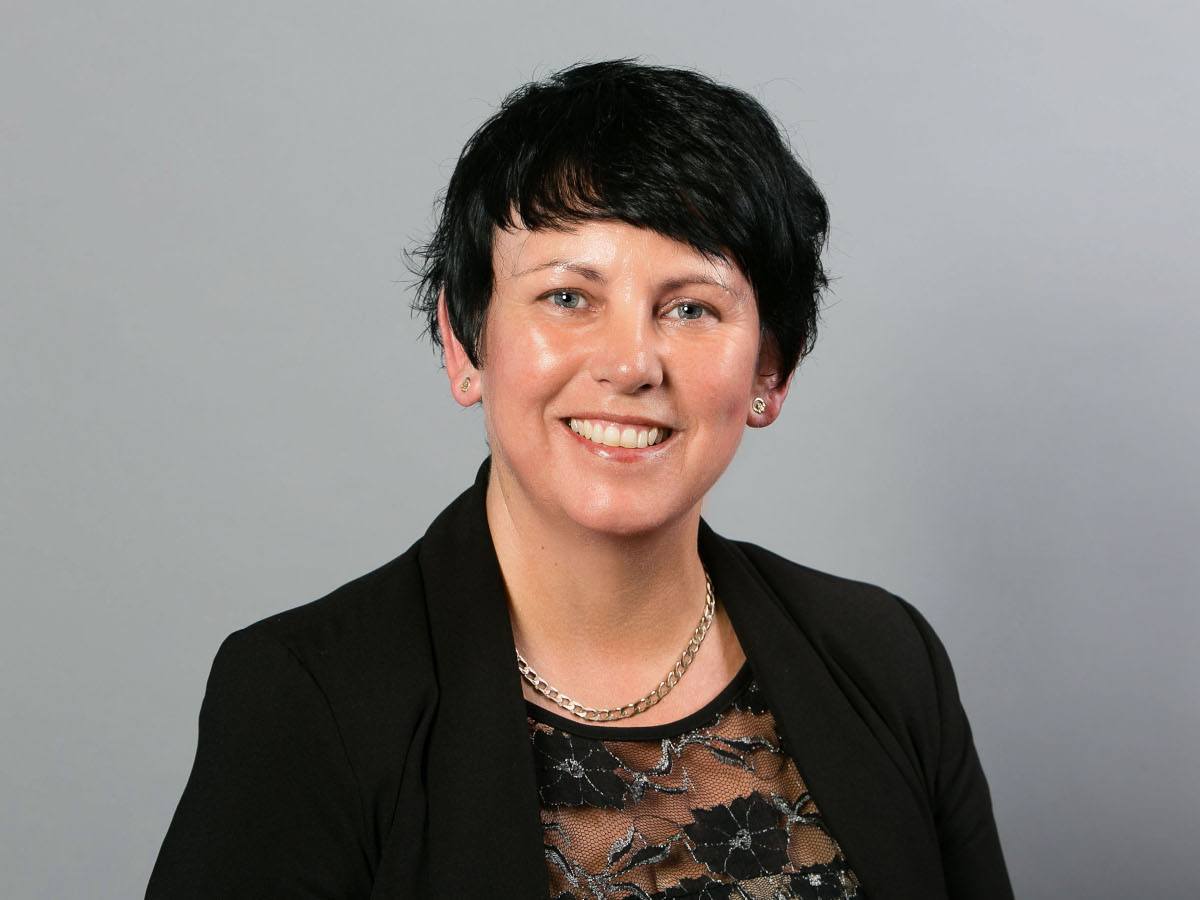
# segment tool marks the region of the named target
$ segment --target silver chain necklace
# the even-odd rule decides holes
[[[516,654],[518,671],[536,691],[554,702],[560,707],[582,719],[590,721],[610,721],[616,719],[625,719],[645,711],[663,699],[682,677],[690,665],[711,624],[715,609],[715,598],[710,577],[705,569],[706,599],[704,612],[686,648],[667,675],[652,691],[635,701],[618,708],[595,708],[584,706],[563,694],[543,679],[532,669],[517,649]]]

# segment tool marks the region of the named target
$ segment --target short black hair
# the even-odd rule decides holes
[[[764,338],[773,339],[779,358],[779,381],[785,380],[814,345],[821,292],[829,285],[820,257],[828,232],[827,202],[768,112],[751,95],[691,70],[641,64],[634,58],[577,64],[515,89],[466,142],[442,199],[438,224],[430,240],[408,256],[417,280],[413,312],[424,315],[434,347],[442,346],[437,324],[437,297],[444,288],[450,325],[476,368],[484,368],[482,331],[493,288],[493,229],[515,227],[514,211],[529,229],[569,227],[584,220],[619,220],[685,242],[703,254],[735,261],[754,289]]]

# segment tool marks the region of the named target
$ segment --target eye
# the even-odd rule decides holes
[[[564,309],[578,309],[583,300],[583,295],[575,291],[564,289],[558,289],[546,295],[545,299],[549,299],[554,305]],[[559,303],[560,298],[566,300],[566,303]],[[576,303],[570,303],[573,297]]]
[[[707,313],[711,311],[705,306],[696,302],[686,301],[678,304],[670,309],[667,313],[673,313],[677,310],[683,310],[686,314],[679,317],[683,320],[695,320],[701,318],[703,313]]]

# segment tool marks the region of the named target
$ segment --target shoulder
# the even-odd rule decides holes
[[[228,634],[215,654],[201,707],[195,762],[147,888],[147,897],[274,896],[289,892],[277,886],[304,884],[323,896],[367,896],[382,834],[389,834],[406,772],[420,760],[409,751],[431,714],[431,666],[421,664],[428,657],[423,598],[413,547],[408,552],[311,602],[274,614]]]
[[[828,666],[869,692],[883,705],[908,714],[932,713],[940,689],[938,681],[949,672],[949,660],[937,634],[916,605],[879,585],[811,568],[747,541],[733,541]]]
[[[342,664],[360,668],[367,665],[376,676],[384,669],[408,669],[412,675],[428,647],[424,594],[417,558],[419,540],[401,555],[365,574],[361,575],[318,598],[273,614],[249,625],[232,635],[244,640],[273,641],[286,647],[306,664],[329,672]]]
[[[911,603],[879,585],[819,570],[791,560],[779,554],[747,541],[732,541],[798,622],[815,627],[822,637],[831,640],[851,640],[876,644],[917,641],[914,647],[924,646],[923,632],[930,626]]]
[[[250,692],[262,696],[259,705],[269,712],[293,707],[330,722],[365,787],[377,777],[387,778],[393,761],[403,756],[413,735],[435,702],[435,683],[421,576],[416,560],[420,540],[398,557],[316,599],[267,617],[229,634],[216,653],[206,694],[211,698],[230,697],[236,700]]]

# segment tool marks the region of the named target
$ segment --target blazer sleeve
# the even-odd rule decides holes
[[[356,784],[331,707],[309,670],[286,645],[253,626],[227,636],[215,656],[200,712],[198,743],[193,767],[147,885],[146,900],[234,900],[238,898],[368,898],[372,879],[362,839],[364,818]]]
[[[916,608],[897,597],[908,612],[924,642],[929,656],[936,688],[935,700],[939,718],[935,773],[932,780],[934,811],[947,890],[951,900],[1012,900],[1013,894],[995,823],[989,788],[973,740],[972,732],[958,693],[955,675],[946,649],[931,626]]]

